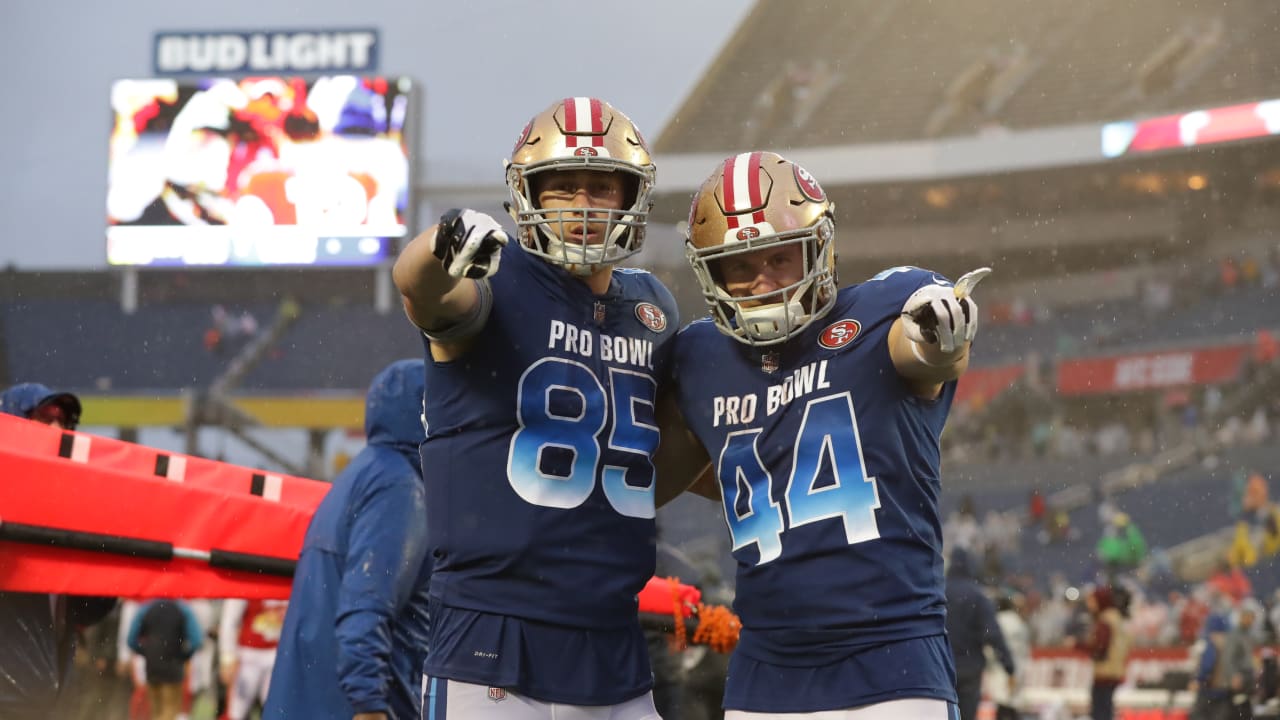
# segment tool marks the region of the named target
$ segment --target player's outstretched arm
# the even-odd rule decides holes
[[[412,322],[429,334],[444,333],[472,319],[483,305],[482,291],[476,282],[489,277],[498,270],[501,249],[509,237],[491,216],[469,210],[450,210],[441,217],[441,221],[419,235],[404,248],[393,267],[393,280],[401,294],[406,312]]]
[[[978,306],[970,296],[973,288],[990,272],[990,268],[981,268],[964,275],[954,287],[932,284],[921,287],[909,297],[889,332],[889,347],[892,360],[899,374],[911,384],[914,392],[921,397],[937,397],[943,383],[959,378],[968,367],[970,343],[976,335],[978,322]]]
[[[653,459],[656,473],[655,506],[661,507],[682,493],[688,490],[717,501],[720,500],[718,485],[710,483],[714,494],[707,494],[705,484],[698,481],[705,474],[709,474],[710,464],[707,452],[688,428],[677,406],[673,393],[664,389],[659,395],[655,412],[660,431],[661,441]]]

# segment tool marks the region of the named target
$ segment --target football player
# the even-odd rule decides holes
[[[219,623],[218,646],[221,681],[227,686],[227,708],[226,717],[230,720],[247,720],[254,704],[265,705],[288,604],[286,600],[228,599],[223,602]]]
[[[505,171],[516,228],[514,243],[493,218],[471,210],[451,210],[404,249],[393,270],[409,318],[423,332],[427,354],[425,418],[428,432],[421,450],[427,501],[428,543],[435,563],[431,584],[431,636],[425,668],[423,718],[551,718],[558,711],[579,718],[655,718],[646,641],[637,620],[636,595],[653,574],[655,561],[655,474],[651,456],[659,443],[654,411],[657,378],[664,373],[677,322],[674,300],[649,272],[614,267],[641,248],[655,174],[648,148],[630,119],[606,102],[583,96],[557,101],[525,125]]]
[[[837,287],[833,206],[816,179],[801,167],[770,151],[731,156],[716,168],[693,198],[685,250],[711,314],[690,324],[677,337],[672,363],[673,383],[664,385],[663,446],[658,458],[659,473],[680,473],[696,456],[704,471],[694,489],[723,503],[737,568],[735,609],[744,625],[730,664],[725,696],[726,718],[794,717],[823,712],[821,717],[866,720],[909,718],[947,720],[955,716],[954,669],[944,627],[945,589],[939,512],[939,438],[977,326],[977,308],[966,292],[985,269],[956,286],[938,274],[913,267],[893,267],[860,284]],[[687,425],[690,432],[667,432],[667,390]]]

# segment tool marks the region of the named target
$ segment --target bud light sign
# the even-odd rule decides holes
[[[155,75],[200,74],[364,73],[376,70],[378,65],[378,31],[371,29],[348,30],[304,30],[237,32],[161,32],[154,35],[153,63]]]

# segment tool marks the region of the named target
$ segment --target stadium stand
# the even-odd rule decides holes
[[[994,0],[972,3],[943,3],[909,0],[897,3],[851,2],[839,12],[801,12],[786,4],[758,3],[655,144],[660,153],[727,151],[765,141],[773,148],[786,148],[880,142],[1103,121],[1268,97],[1275,89],[1273,77],[1277,50],[1265,39],[1274,31],[1277,8],[1265,0],[1225,3],[1195,0],[1173,4],[1157,0],[1028,3]]]

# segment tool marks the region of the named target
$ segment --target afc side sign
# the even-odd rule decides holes
[[[373,29],[290,30],[194,32],[160,32],[155,34],[153,45],[153,69],[157,76],[192,73],[236,74],[329,73],[361,73],[375,71],[378,63],[378,31]]]

